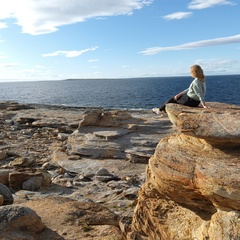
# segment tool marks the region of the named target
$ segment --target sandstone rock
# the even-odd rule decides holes
[[[240,235],[240,223],[238,219],[240,212],[240,182],[239,178],[240,170],[239,164],[240,158],[240,149],[233,147],[238,145],[239,131],[237,130],[239,111],[240,108],[226,105],[213,104],[214,108],[205,109],[188,107],[175,104],[167,104],[167,111],[171,119],[177,126],[177,133],[166,137],[161,140],[158,145],[153,156],[150,158],[146,174],[146,180],[140,190],[137,204],[133,218],[131,229],[127,234],[127,239],[161,239],[165,240],[200,239],[202,240],[207,239],[211,240],[222,239],[238,239]],[[217,109],[217,106],[225,106],[222,108]],[[232,126],[236,127],[234,132]],[[217,115],[220,114],[221,118]],[[234,145],[228,143],[234,143]]]
[[[129,123],[134,121],[134,123],[138,123],[140,119],[134,119],[131,114],[125,111],[117,110],[112,110],[108,111],[103,109],[103,110],[87,111],[83,119],[80,123],[79,125],[79,129],[83,127],[90,126],[112,127],[117,127],[128,128]]]
[[[26,167],[31,165],[32,161],[33,160],[23,157],[18,157],[16,158],[8,164],[11,166],[18,167]]]
[[[42,173],[40,172],[30,172],[28,171],[24,172],[20,172],[14,171],[9,174],[9,186],[15,189],[22,189],[23,185],[23,183],[32,177],[38,177],[43,178]]]
[[[238,239],[240,235],[240,225],[239,221],[240,217],[240,212],[238,211],[233,211],[227,212],[223,211],[219,211],[215,214],[214,214],[209,227],[209,238],[212,239]]]
[[[153,183],[161,186],[161,193],[165,194],[176,202],[188,205],[200,211],[216,212],[215,207],[228,208],[233,208],[237,210],[240,206],[240,189],[238,189],[240,169],[238,167],[238,161],[236,156],[227,153],[213,147],[204,140],[182,134],[181,134],[168,137],[162,140],[159,144],[154,155],[150,160],[148,171],[160,180]],[[199,203],[194,200],[196,199],[202,200]],[[177,189],[178,194],[174,193]],[[170,191],[170,187],[174,191]],[[203,200],[206,204],[202,204]]]
[[[240,123],[240,106],[233,105],[229,105],[218,103],[213,103],[208,105],[212,108],[205,109],[201,108],[192,108],[177,104],[167,104],[166,109],[170,119],[173,123],[177,125],[179,130],[187,134],[202,138],[208,141],[212,144],[224,146],[229,145],[240,146],[240,131],[239,127]]]
[[[119,226],[121,230],[125,235],[129,232],[130,232],[131,228],[130,225],[131,227],[132,218],[127,216],[125,216],[121,218],[119,222]]]

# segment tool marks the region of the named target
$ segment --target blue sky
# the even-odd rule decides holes
[[[234,0],[87,0],[0,0],[0,81],[23,80],[57,80],[73,78],[116,78],[176,76],[189,75],[189,67],[194,64],[200,64],[203,68],[206,75],[240,74],[240,1]]]

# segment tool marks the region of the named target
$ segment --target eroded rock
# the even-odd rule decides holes
[[[240,208],[240,182],[239,178],[240,170],[239,164],[240,160],[240,150],[238,146],[239,142],[239,135],[240,131],[237,127],[239,119],[240,108],[238,106],[219,104],[213,103],[209,109],[193,108],[175,104],[171,104],[167,105],[167,111],[171,120],[176,126],[176,133],[166,137],[161,140],[156,148],[154,155],[150,158],[146,175],[146,180],[141,188],[130,231],[127,235],[127,239],[162,239],[166,240],[199,239],[207,239],[211,240],[222,239],[238,239],[240,235],[240,224],[239,220]]]
[[[191,135],[204,139],[212,144],[225,147],[227,146],[240,146],[240,106],[224,104],[222,103],[210,103],[208,109],[187,107],[182,105],[174,104],[167,104],[167,112],[171,121],[178,127],[179,131],[183,132],[186,134]]]

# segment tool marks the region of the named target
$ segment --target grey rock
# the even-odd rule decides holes
[[[0,208],[0,237],[2,239],[1,237],[6,236],[6,232],[19,231],[23,231],[23,229],[27,232],[37,233],[42,231],[44,227],[44,225],[42,222],[40,217],[31,209],[26,207],[16,206],[4,206]]]
[[[2,195],[3,199],[2,205],[8,205],[13,204],[14,200],[14,199],[11,192],[8,187],[0,183],[0,195]]]
[[[34,176],[28,179],[29,180],[24,181],[22,185],[22,189],[32,191],[38,191],[41,187],[43,180],[43,176]]]
[[[102,168],[100,169],[96,172],[96,176],[112,176],[112,174],[110,174],[108,170],[106,168]]]

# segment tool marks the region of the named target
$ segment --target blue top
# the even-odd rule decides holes
[[[184,92],[191,98],[197,101],[205,101],[206,89],[206,84],[205,80],[204,82],[196,78],[195,78],[190,85],[188,89],[184,90]]]

